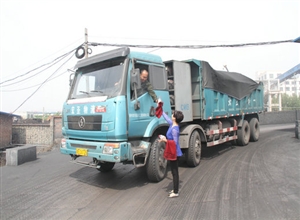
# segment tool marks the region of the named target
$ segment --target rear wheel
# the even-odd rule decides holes
[[[101,163],[97,164],[100,165],[100,168],[97,168],[98,171],[104,172],[108,172],[112,170],[115,164],[114,162],[103,162],[105,163]]]
[[[238,128],[237,135],[238,136],[237,143],[238,145],[243,146],[247,145],[249,143],[250,135],[250,128],[249,124],[247,120],[243,120],[243,123],[241,128]]]
[[[201,157],[201,141],[199,132],[196,130],[194,130],[190,138],[189,143],[189,148],[187,149],[186,158],[187,165],[191,167],[195,167],[199,165]]]
[[[147,175],[149,180],[151,181],[158,182],[164,179],[166,175],[167,171],[167,160],[163,157],[165,146],[165,142],[159,142],[157,138],[151,146],[150,152],[148,158],[146,166]]]
[[[250,127],[250,141],[254,142],[258,141],[259,137],[260,131],[259,123],[257,118],[252,118],[250,121],[249,125]]]

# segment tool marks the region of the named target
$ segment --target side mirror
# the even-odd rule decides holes
[[[135,110],[139,110],[140,108],[140,103],[137,99],[137,89],[140,89],[141,87],[140,73],[140,69],[134,69],[134,67],[131,71],[131,75],[130,80],[131,90],[135,91],[134,92],[135,101],[134,108]]]
[[[74,73],[72,73],[71,75],[70,73],[69,80],[69,85],[71,88],[71,86],[73,82],[74,77]]]
[[[141,88],[140,73],[140,69],[136,68],[138,69],[132,69],[131,72],[131,76],[130,81],[131,89],[133,90],[134,88],[139,89]],[[134,86],[135,85],[137,86]]]

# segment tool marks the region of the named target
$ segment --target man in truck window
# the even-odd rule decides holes
[[[154,102],[157,102],[158,99],[154,91],[153,92],[153,88],[151,84],[148,80],[148,71],[144,69],[140,73],[141,84],[141,88],[137,90],[137,95],[138,97],[147,92],[149,93],[149,94],[152,98]]]

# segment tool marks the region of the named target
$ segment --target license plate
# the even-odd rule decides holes
[[[88,152],[87,149],[77,148],[76,149],[76,155],[83,156],[88,156]]]

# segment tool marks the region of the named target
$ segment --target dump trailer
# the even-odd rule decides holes
[[[194,59],[182,61],[171,60],[163,62],[160,56],[147,53],[135,52],[126,47],[117,49],[79,60],[75,67],[76,71],[70,83],[70,90],[66,101],[63,105],[62,118],[62,132],[64,137],[60,148],[61,154],[71,155],[71,162],[95,168],[102,172],[107,172],[113,169],[115,163],[132,164],[136,167],[146,166],[147,175],[150,181],[159,182],[166,176],[167,168],[167,161],[163,156],[165,146],[163,142],[158,142],[158,135],[167,133],[168,125],[163,117],[157,118],[155,112],[157,105],[147,93],[137,96],[137,90],[141,87],[140,72],[145,69],[149,72],[148,80],[152,85],[156,95],[163,101],[163,111],[171,117],[172,111],[179,110],[183,112],[184,118],[180,125],[180,145],[188,166],[195,167],[200,164],[201,154],[201,149],[215,146],[227,142],[245,147],[251,141],[259,141],[259,119],[258,114],[263,111],[263,85],[239,73],[214,70],[208,62]]]

